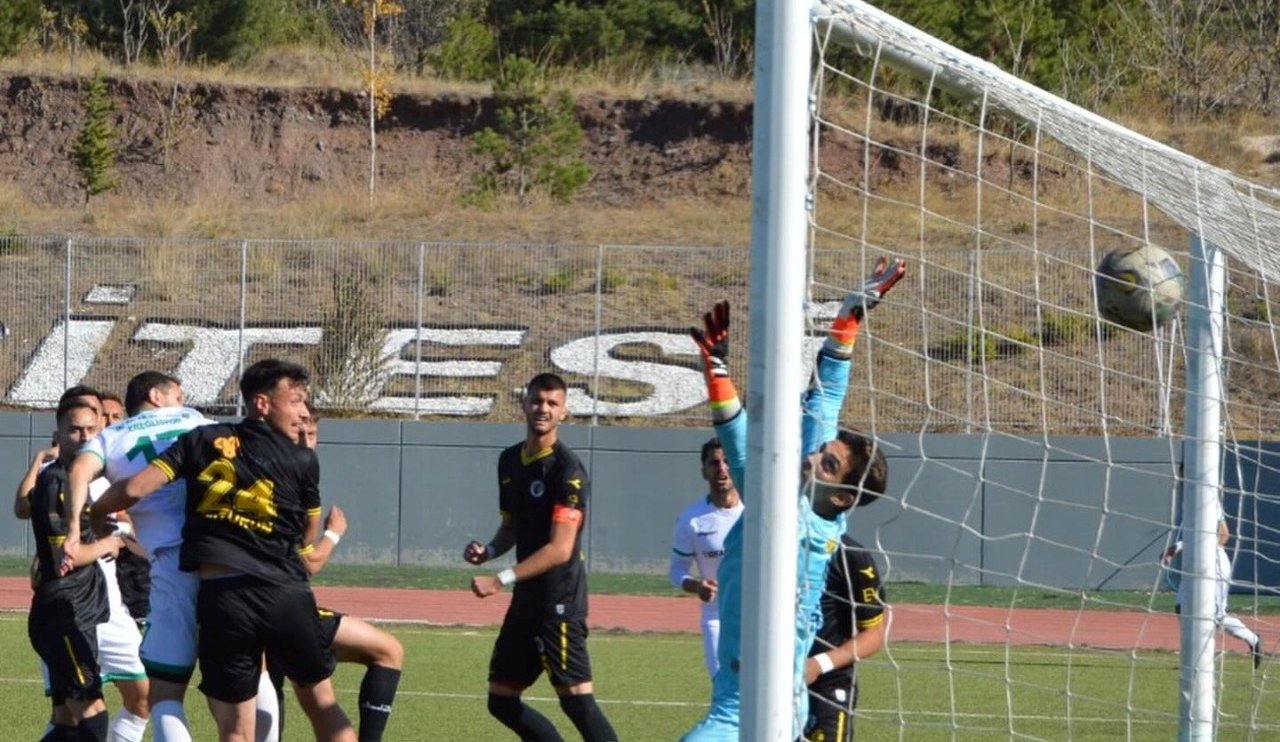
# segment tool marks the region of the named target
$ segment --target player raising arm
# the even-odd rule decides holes
[[[799,738],[809,705],[804,680],[804,663],[821,620],[819,602],[823,592],[827,565],[846,526],[845,514],[852,506],[868,504],[885,491],[887,466],[882,452],[870,438],[837,427],[847,387],[853,347],[866,313],[875,307],[906,271],[904,262],[880,260],[862,288],[847,295],[818,356],[811,384],[802,399],[802,487],[799,496],[796,629],[793,736]],[[742,612],[743,526],[741,519],[729,533],[718,573],[721,626],[719,649],[720,670],[713,680],[712,703],[707,715],[684,738],[693,742],[738,740],[740,723],[740,660]],[[739,400],[726,365],[730,316],[728,302],[722,302],[704,316],[704,328],[690,331],[702,355],[713,422],[740,493],[748,495],[741,486],[746,463],[747,415]]]

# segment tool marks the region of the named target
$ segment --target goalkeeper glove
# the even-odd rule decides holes
[[[846,358],[850,356],[862,322],[869,311],[878,305],[883,297],[905,274],[906,262],[896,258],[891,262],[882,256],[877,262],[871,275],[864,281],[863,285],[846,296],[824,343],[824,350],[833,355]]]
[[[742,409],[726,364],[730,319],[730,305],[726,300],[716,304],[712,311],[705,313],[703,319],[703,328],[690,328],[690,335],[697,346],[703,359],[704,374],[706,378],[713,422],[724,422],[734,417]]]

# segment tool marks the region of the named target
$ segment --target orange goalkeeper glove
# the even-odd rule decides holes
[[[877,262],[871,275],[865,280],[863,285],[846,296],[824,343],[824,351],[839,357],[849,357],[866,314],[879,304],[881,300],[905,274],[906,262],[896,258],[890,261],[882,256]]]
[[[733,418],[741,408],[740,403],[726,364],[730,319],[730,302],[723,301],[716,304],[711,312],[704,313],[703,328],[690,328],[690,335],[701,353],[712,414],[713,422],[722,422]]]

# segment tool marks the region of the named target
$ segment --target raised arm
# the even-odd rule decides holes
[[[300,552],[309,574],[314,575],[326,565],[337,545],[347,529],[345,514],[340,507],[335,505],[330,508],[328,516],[323,520],[323,533],[321,533],[321,517],[317,514],[310,516],[304,542],[306,544]]]
[[[866,316],[905,274],[906,263],[898,259],[890,261],[882,257],[876,263],[872,273],[860,287],[846,295],[819,352],[812,379],[802,398],[802,452],[806,455],[818,449],[823,444],[835,438],[839,425],[839,417],[847,390],[853,349]]]
[[[56,444],[48,448],[37,450],[29,468],[17,486],[14,502],[14,514],[16,518],[26,520],[30,518],[31,514],[30,496],[40,472],[43,467],[57,458],[58,448]]]
[[[744,480],[746,458],[747,414],[740,401],[726,364],[729,348],[730,306],[726,300],[716,304],[711,311],[704,314],[702,328],[690,328],[690,334],[701,355],[707,387],[711,418],[735,484],[741,496],[745,496]]]
[[[74,458],[68,473],[68,544],[78,544],[80,540],[80,519],[88,499],[90,482],[103,471],[103,458],[92,450],[83,450]],[[97,442],[101,440],[100,436],[88,445],[92,447]]]

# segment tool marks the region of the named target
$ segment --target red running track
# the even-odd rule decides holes
[[[1134,611],[1082,611],[1055,609],[1020,609],[904,604],[893,605],[889,636],[896,641],[979,643],[1088,647],[1113,650],[1146,649],[1178,650],[1178,619],[1170,614],[1151,614]],[[328,608],[370,620],[426,623],[445,626],[494,626],[500,624],[510,598],[505,593],[481,601],[466,591],[421,590],[349,587],[316,587],[318,602]],[[590,597],[590,624],[593,629],[665,633],[695,633],[699,631],[697,603],[693,597],[597,595]],[[0,610],[26,610],[30,603],[30,589],[25,578],[0,578]],[[1265,639],[1265,646],[1274,647],[1280,636],[1280,617],[1267,615],[1246,620]],[[1234,651],[1242,649],[1234,642],[1228,647]]]

